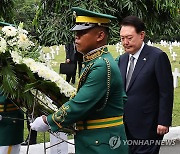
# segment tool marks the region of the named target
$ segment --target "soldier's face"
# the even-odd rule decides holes
[[[91,29],[76,31],[75,42],[77,50],[78,51],[84,54],[85,54],[94,49],[97,48],[97,42],[98,44],[97,40],[98,38],[97,33],[98,35],[96,28],[91,28]]]
[[[121,41],[125,51],[126,52],[130,54],[134,54],[135,53],[140,49],[144,39],[145,33],[146,32],[142,31],[139,33],[136,32],[135,27],[131,26],[122,26],[120,31],[120,35]]]

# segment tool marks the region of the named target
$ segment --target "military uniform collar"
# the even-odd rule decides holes
[[[87,62],[92,60],[100,56],[104,53],[107,53],[108,51],[107,47],[105,46],[107,45],[100,47],[89,52],[83,56],[84,62]]]

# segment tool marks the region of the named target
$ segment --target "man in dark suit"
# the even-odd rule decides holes
[[[163,138],[164,134],[168,133],[171,124],[172,118],[173,96],[173,80],[170,62],[166,54],[166,53],[155,47],[149,46],[144,43],[145,31],[145,26],[143,22],[138,18],[134,16],[129,16],[124,18],[121,24],[120,35],[122,44],[124,48],[125,52],[118,60],[118,64],[121,72],[124,83],[124,87],[126,91],[128,97],[124,110],[125,114],[124,118],[126,129],[127,136],[128,140],[134,140],[138,141],[136,145],[130,144],[130,153],[135,154],[158,154],[160,147],[160,142]]]
[[[71,81],[74,85],[75,81],[75,77],[76,75],[77,63],[78,65],[78,69],[79,75],[80,77],[80,72],[82,67],[83,55],[77,51],[74,43],[72,41],[71,43],[67,43],[65,46],[66,56],[66,63],[73,64],[74,64],[75,68],[74,66],[74,72],[76,72],[72,75],[68,75],[67,73],[66,80],[68,82],[70,82],[70,79]]]

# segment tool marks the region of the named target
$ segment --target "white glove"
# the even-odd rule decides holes
[[[41,117],[37,117],[33,123],[30,123],[31,129],[39,132],[44,132],[50,129],[50,128],[43,120],[42,115]]]

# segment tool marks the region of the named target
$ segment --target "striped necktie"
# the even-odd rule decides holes
[[[132,55],[130,58],[130,64],[128,72],[126,79],[126,91],[127,91],[131,78],[133,73],[134,67],[134,59],[135,59]]]

